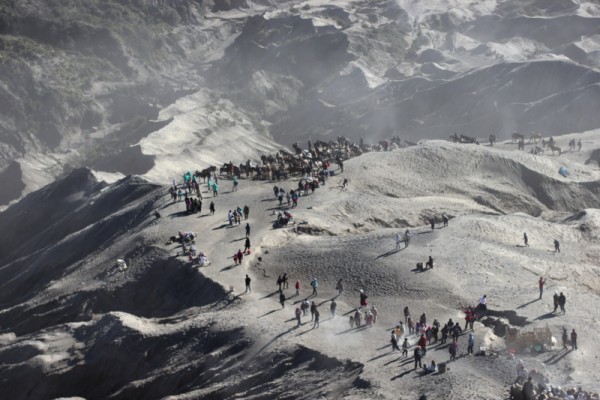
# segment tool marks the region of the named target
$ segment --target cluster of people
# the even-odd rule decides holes
[[[575,147],[577,146],[579,152],[580,151],[582,147],[582,143],[580,138],[576,143],[576,141],[575,139],[571,139],[568,144],[571,152],[575,151]]]
[[[228,213],[227,217],[229,222],[229,226],[233,226],[233,223],[240,224],[241,224],[241,219],[244,215],[244,219],[248,219],[249,213],[249,208],[246,204],[242,210],[242,208],[238,206],[233,210],[229,210]]]
[[[349,323],[351,328],[359,328],[362,326],[362,322],[364,317],[365,324],[366,327],[373,327],[377,320],[378,312],[377,308],[373,305],[370,309],[365,309],[361,313],[361,308],[356,308],[354,314],[350,315]],[[364,311],[364,316],[363,318],[363,313]]]

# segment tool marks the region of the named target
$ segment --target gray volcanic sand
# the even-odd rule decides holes
[[[536,156],[514,151],[514,144],[503,143],[494,148],[433,141],[393,152],[367,154],[345,162],[345,173],[333,177],[313,195],[302,197],[294,214],[296,225],[274,230],[276,204],[272,194],[273,182],[241,180],[239,191],[230,193],[231,181],[221,180],[219,197],[205,197],[202,214],[185,216],[183,202],[172,204],[164,188],[130,178],[108,186],[95,183],[93,176],[85,170],[32,194],[0,215],[0,228],[5,231],[19,219],[24,234],[37,228],[39,235],[7,242],[2,253],[0,381],[11,399],[80,396],[86,398],[255,398],[390,398],[413,399],[422,394],[460,399],[502,399],[515,375],[516,361],[506,358],[504,341],[495,328],[497,319],[525,329],[547,325],[558,338],[563,326],[579,330],[579,351],[564,353],[557,349],[542,354],[520,355],[528,368],[540,370],[553,383],[596,388],[598,347],[592,342],[599,320],[594,316],[600,285],[597,261],[600,257],[599,169],[585,162],[600,143],[597,132],[571,135],[586,140],[583,152]],[[462,307],[475,304],[483,293],[488,295],[494,318],[475,324],[476,344],[499,352],[500,357],[466,357],[466,334],[460,337],[460,355],[445,374],[422,376],[412,371],[412,362],[390,351],[389,331],[398,321],[406,304],[415,318],[425,311],[429,319],[463,321]],[[242,266],[233,266],[232,254],[243,246],[244,224],[228,228],[227,210],[249,204],[253,254],[245,258]],[[180,245],[166,243],[178,230],[198,232],[197,249],[207,252],[211,266],[198,268],[180,256]],[[358,291],[363,288],[380,311],[374,328],[349,329],[348,315],[358,304]],[[316,330],[305,316],[301,327],[295,328],[294,303],[312,294],[308,283],[314,275],[319,279],[319,295],[309,299],[319,305],[322,323]],[[275,278],[286,271],[290,277],[285,309],[279,305]],[[552,316],[551,294],[562,290],[567,296],[567,314]],[[410,226],[414,234],[410,247],[395,252],[394,234]],[[430,230],[424,219],[445,212],[452,218],[448,227]],[[431,346],[425,361],[445,362],[449,359],[445,346]],[[330,318],[329,303],[336,296],[335,283],[343,277],[345,290],[338,298],[338,317]],[[436,268],[419,274],[413,269],[432,254]],[[549,281],[544,299],[538,302],[537,280],[541,274]],[[253,293],[243,294],[245,273],[252,275]],[[49,207],[44,220],[31,211],[36,205]],[[129,270],[118,272],[115,259],[126,258]],[[572,175],[566,179],[557,174],[559,165],[567,165]],[[349,190],[340,191],[342,176],[350,178]],[[530,248],[521,247],[523,231],[529,234]],[[207,215],[209,201],[216,201],[216,215]],[[562,252],[554,254],[552,240],[560,239]],[[301,296],[294,297],[294,281],[301,281]],[[280,183],[287,189],[297,186],[296,178]]]

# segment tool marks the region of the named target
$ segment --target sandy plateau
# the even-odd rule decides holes
[[[11,236],[5,234],[0,254],[0,306],[0,384],[7,399],[35,399],[77,396],[89,399],[298,398],[415,399],[424,394],[431,398],[468,399],[504,399],[516,375],[516,360],[510,358],[497,327],[504,323],[523,330],[547,326],[560,343],[562,327],[579,331],[579,350],[565,352],[559,346],[542,353],[518,354],[528,369],[537,369],[552,384],[598,390],[600,349],[595,340],[600,324],[596,310],[600,302],[600,171],[596,160],[600,134],[594,131],[556,138],[563,149],[571,138],[582,139],[582,151],[538,156],[517,151],[510,141],[492,147],[427,140],[413,147],[387,152],[368,153],[350,160],[315,193],[300,197],[299,208],[291,210],[296,223],[286,228],[273,229],[278,202],[273,195],[273,184],[295,189],[298,179],[276,182],[242,179],[238,191],[231,193],[231,180],[221,179],[221,194],[213,199],[203,184],[204,203],[201,214],[186,215],[184,202],[172,202],[165,188],[131,176],[110,185],[97,181],[91,171],[83,169],[32,194],[0,215],[1,232],[18,225]],[[476,305],[481,295],[487,294],[494,317],[475,323],[476,348],[485,347],[489,356],[466,356],[466,334],[459,336],[459,359],[448,363],[446,373],[423,375],[413,371],[413,362],[390,349],[390,329],[402,319],[402,309],[408,306],[414,319],[425,312],[429,320],[464,322],[463,306]],[[197,232],[196,248],[207,253],[212,265],[200,268],[187,262],[179,245],[167,243],[179,231]],[[368,302],[380,310],[373,328],[349,329],[349,314],[359,305],[359,289],[368,293]],[[321,322],[316,330],[306,316],[296,328],[294,308],[306,297],[320,306]],[[244,223],[251,224],[252,255],[246,256],[241,266],[235,266],[231,256],[244,245]],[[227,224],[227,210],[248,205],[251,217],[238,226]],[[448,362],[446,345],[430,345],[425,361]],[[566,315],[552,314],[552,293],[561,291],[567,296]],[[280,306],[276,278],[286,272],[290,280],[285,308]],[[395,250],[395,234],[409,227],[414,233],[409,247]],[[451,218],[447,227],[428,228],[427,219],[445,214]],[[416,262],[425,262],[431,254],[436,266],[424,272],[415,271]],[[544,298],[538,301],[538,277],[548,279]],[[314,275],[319,279],[318,296],[312,297],[309,283]],[[333,297],[338,303],[337,316],[332,319],[328,307]],[[244,293],[244,275],[252,277],[252,293]],[[119,272],[115,260],[125,258],[129,269]],[[345,290],[338,296],[334,285],[342,277]],[[571,174],[565,178],[557,173],[565,165]],[[209,202],[215,202],[216,215],[208,215]],[[523,232],[529,235],[529,247],[522,247]],[[553,240],[560,240],[561,253],[554,252]],[[184,173],[191,165],[169,166]],[[349,180],[348,190],[340,190],[343,177]],[[295,297],[295,280],[301,283],[300,295]],[[409,334],[411,346],[418,339]]]

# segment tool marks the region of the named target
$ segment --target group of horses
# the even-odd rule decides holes
[[[398,136],[388,140],[383,140],[373,145],[365,144],[363,138],[358,144],[340,135],[336,141],[325,142],[320,140],[313,142],[309,140],[307,149],[302,149],[296,142],[292,146],[294,153],[289,152],[283,148],[274,154],[260,156],[261,161],[260,165],[254,165],[250,159],[237,165],[232,162],[226,163],[220,167],[212,166],[195,172],[195,176],[204,180],[218,172],[220,176],[230,177],[234,176],[265,180],[286,179],[290,176],[316,174],[320,171],[325,162],[336,163],[343,168],[343,161],[370,151],[387,151],[403,146],[402,141]],[[409,141],[404,146],[413,145]]]
[[[551,136],[547,142],[541,133],[532,132],[529,137],[528,143],[533,143],[535,146],[531,149],[531,153],[536,155],[540,154],[544,154],[545,149],[547,148],[552,151],[552,156],[556,151],[560,156],[563,150],[557,145]],[[512,138],[512,142],[517,142],[518,146],[518,150],[525,150],[525,136],[522,134],[513,131]],[[541,144],[541,146],[537,144]]]

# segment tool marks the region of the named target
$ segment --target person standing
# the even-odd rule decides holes
[[[318,294],[317,290],[318,286],[318,282],[316,277],[313,277],[313,280],[311,282],[311,287],[313,288],[313,292],[312,295],[317,296]]]
[[[415,365],[414,369],[416,370],[418,365],[419,368],[422,368],[421,361],[422,357],[421,355],[421,351],[420,347],[417,346],[414,351],[413,353]]]
[[[395,237],[396,241],[396,249],[400,249],[401,244],[402,240],[401,234],[400,233],[396,233]]]
[[[409,323],[408,322],[408,318],[410,317],[410,312],[408,306],[405,306],[404,310],[403,311],[405,320],[405,324]]]
[[[251,292],[251,278],[246,273],[245,284],[246,288],[246,292]]]
[[[560,308],[562,313],[565,314],[565,309],[566,299],[565,295],[561,292],[558,300]]]
[[[215,214],[215,206],[213,201],[211,201],[209,207],[210,214],[213,215]]]
[[[555,291],[553,298],[553,302],[554,308],[553,312],[556,312],[559,306],[559,296]]]
[[[534,387],[532,380],[532,377],[530,376],[524,384],[521,392],[522,398],[524,400],[535,400]]]
[[[449,346],[450,360],[455,360],[458,350],[458,342],[455,340],[453,340],[453,341]]]
[[[474,335],[473,333],[469,333],[468,340],[468,345],[467,350],[468,354],[473,355],[474,339],[475,341]]]
[[[296,295],[299,295],[300,286],[300,282],[298,281],[295,283]]]
[[[249,212],[250,210],[248,205],[245,205],[243,210],[245,219],[248,219],[249,216]]]
[[[568,335],[567,330],[564,326],[563,328],[562,339],[563,349],[566,350],[567,348]]]
[[[250,242],[250,238],[248,237],[246,237],[245,242],[245,247],[244,252],[249,254],[250,252],[250,246],[251,248]]]
[[[300,308],[296,307],[295,311],[295,315],[297,322],[297,327],[301,326],[301,318],[302,312]]]
[[[540,277],[538,282],[539,288],[539,299],[542,299],[543,292],[546,281],[546,280],[542,278],[544,277]]]
[[[577,334],[574,328],[571,333],[571,340],[572,350],[577,350]]]
[[[330,311],[332,315],[332,318],[336,318],[335,317],[336,312],[337,304],[334,299],[333,301],[332,299],[330,307]]]
[[[311,321],[313,321],[315,317],[315,313],[317,309],[317,307],[314,301],[311,304],[310,308],[311,316]]]
[[[250,236],[251,228],[249,223],[247,223],[245,227],[246,237],[247,239]]]
[[[524,245],[527,247],[529,247],[528,242],[528,237],[526,233],[524,233],[523,236]]]
[[[434,231],[435,227],[435,219],[433,218],[431,218],[430,221],[431,230]]]
[[[560,245],[559,241],[555,239],[554,242],[555,252],[561,253],[560,252]]]

